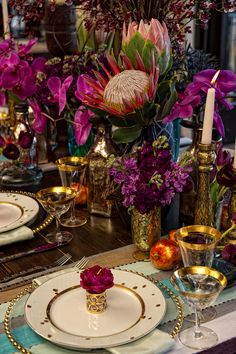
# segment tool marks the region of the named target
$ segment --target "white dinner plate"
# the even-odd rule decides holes
[[[126,271],[118,270],[112,270],[114,277],[114,286],[107,290],[107,309],[102,314],[91,314],[86,309],[86,300],[85,302],[86,291],[80,287],[80,271],[76,270],[58,276],[47,281],[34,290],[27,300],[25,307],[25,317],[28,324],[35,332],[44,338],[53,343],[69,349],[98,349],[116,346],[130,342],[142,337],[155,328],[161,322],[166,310],[166,304],[164,296],[157,286],[143,276]]]
[[[37,201],[30,197],[19,193],[4,192],[0,192],[0,233],[12,230],[26,224],[30,221],[36,216],[39,211],[39,205]]]

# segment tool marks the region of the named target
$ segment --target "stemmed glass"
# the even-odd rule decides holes
[[[56,164],[59,171],[60,176],[61,180],[63,186],[73,188],[78,195],[80,192],[81,188],[85,182],[86,169],[88,161],[85,157],[68,156],[70,157],[63,157],[56,160]],[[68,227],[76,227],[84,225],[88,220],[84,217],[75,214],[75,198],[71,205],[71,212],[69,217],[65,217],[60,220],[61,224]]]
[[[36,195],[37,200],[39,201],[45,210],[56,218],[56,232],[47,234],[46,237],[50,243],[68,241],[72,239],[73,235],[69,232],[60,230],[60,216],[68,211],[74,199],[75,199],[76,193],[73,189],[68,187],[57,186],[43,189],[37,192]]]
[[[220,232],[214,228],[208,226],[202,225],[189,225],[191,226],[182,227],[176,231],[175,236],[180,248],[183,262],[184,266],[204,266],[211,267],[213,262],[215,251],[216,244],[220,240],[221,236]],[[207,308],[204,312],[200,314],[201,321],[204,322],[208,321],[214,318],[216,314],[215,309],[211,308]],[[189,319],[191,322],[191,317]]]
[[[179,337],[180,341],[186,346],[197,350],[206,349],[215,345],[218,341],[218,336],[214,331],[206,327],[200,326],[199,315],[199,311],[200,311],[213,303],[217,298],[226,285],[227,283],[226,277],[221,273],[214,269],[202,266],[195,266],[191,267],[186,267],[176,270],[173,274],[170,280],[172,284],[180,294],[184,301],[194,309],[195,315],[195,326],[180,332]]]

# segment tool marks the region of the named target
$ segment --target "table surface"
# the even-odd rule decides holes
[[[89,256],[102,253],[128,245],[132,244],[131,234],[127,227],[118,216],[111,218],[107,218],[97,215],[89,215],[89,214],[85,207],[77,207],[77,212],[86,217],[88,221],[85,225],[75,228],[68,228],[60,227],[63,229],[69,231],[73,234],[73,238],[70,243],[59,248],[38,254],[31,255],[8,262],[0,264],[0,282],[8,275],[25,270],[34,266],[49,266],[64,253],[70,253],[72,257],[71,262],[77,261],[84,256]],[[51,224],[40,232],[36,233],[34,238],[31,240],[24,241],[10,245],[0,247],[0,258],[4,256],[11,255],[18,252],[25,251],[45,243],[47,233],[51,230],[55,230],[55,220],[53,220]],[[58,183],[60,186],[60,180],[57,171],[52,171],[44,174],[41,184],[28,188],[24,188],[24,191],[29,192],[34,192],[46,186],[54,186]]]

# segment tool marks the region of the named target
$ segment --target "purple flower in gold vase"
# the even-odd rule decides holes
[[[108,268],[103,268],[99,265],[95,265],[95,266],[85,269],[80,275],[80,286],[89,292],[94,294],[98,294],[101,293],[110,288],[114,285],[113,280],[113,275],[110,269]]]

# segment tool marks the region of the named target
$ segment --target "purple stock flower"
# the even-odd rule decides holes
[[[76,142],[79,145],[84,145],[86,142],[89,136],[92,125],[90,121],[90,118],[95,114],[83,106],[80,106],[78,110],[76,111],[74,119],[75,134]]]
[[[179,166],[176,162],[172,161],[171,153],[167,142],[167,138],[162,136],[157,139],[157,144],[152,144],[148,142],[144,143],[142,147],[137,149],[137,151],[130,156],[126,155],[115,159],[109,171],[115,183],[119,185],[123,199],[123,205],[128,208],[130,207],[134,207],[141,213],[146,213],[158,206],[164,206],[169,204],[176,193],[181,192],[188,181],[190,169],[189,166]],[[160,143],[164,141],[164,148]]]

